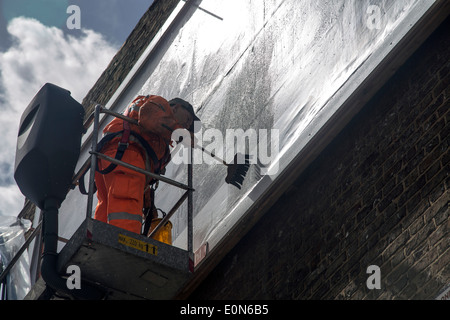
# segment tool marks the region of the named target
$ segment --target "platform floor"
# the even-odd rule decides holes
[[[181,288],[191,275],[189,253],[181,249],[92,219],[86,219],[58,255],[58,270],[63,275],[72,275],[66,272],[68,267],[74,265],[79,267],[81,279],[100,284],[107,289],[106,299],[110,300],[119,299],[149,299],[153,300],[166,299],[172,299]],[[45,287],[43,280],[39,279],[25,299],[38,299],[44,291]]]

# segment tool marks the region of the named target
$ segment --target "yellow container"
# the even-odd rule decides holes
[[[160,228],[152,237],[152,239],[171,245],[172,245],[172,225],[170,221],[168,221],[165,225]],[[152,220],[150,228],[150,229],[148,234],[152,234],[151,233],[156,227],[160,222],[163,218],[157,218]]]

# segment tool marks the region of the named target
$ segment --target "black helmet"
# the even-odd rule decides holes
[[[180,98],[174,98],[169,101],[170,106],[174,106],[179,104],[190,113],[193,117],[193,122],[191,126],[188,130],[191,132],[194,132],[194,127],[195,121],[200,121],[200,119],[196,116],[193,108],[191,104],[188,102]]]

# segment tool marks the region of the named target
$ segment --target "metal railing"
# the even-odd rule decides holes
[[[134,119],[101,107],[100,105],[96,105],[94,112],[94,120],[91,144],[90,159],[90,166],[91,170],[89,180],[88,203],[87,205],[86,218],[92,217],[92,210],[95,178],[95,169],[98,158],[100,158],[117,165],[125,167],[145,175],[151,178],[159,180],[179,188],[186,190],[186,191],[177,202],[174,206],[152,231],[149,236],[150,237],[154,235],[172,216],[186,199],[188,199],[187,228],[188,228],[187,245],[187,251],[193,255],[193,200],[192,194],[194,190],[193,187],[192,176],[193,172],[192,167],[192,161],[189,161],[188,168],[188,183],[187,185],[166,177],[151,172],[129,164],[125,162],[107,156],[97,151],[98,139],[99,131],[100,113],[104,113],[121,119],[127,121],[131,124],[138,125],[137,121]],[[75,177],[83,175],[83,172],[79,172]],[[82,170],[86,167],[85,165],[80,169]],[[192,158],[192,152],[190,152],[191,156]]]

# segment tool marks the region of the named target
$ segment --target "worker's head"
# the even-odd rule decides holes
[[[186,101],[179,98],[175,98],[171,100],[170,99],[169,103],[172,109],[175,119],[185,128],[192,132],[194,131],[194,121],[201,121],[195,114],[192,105]]]

